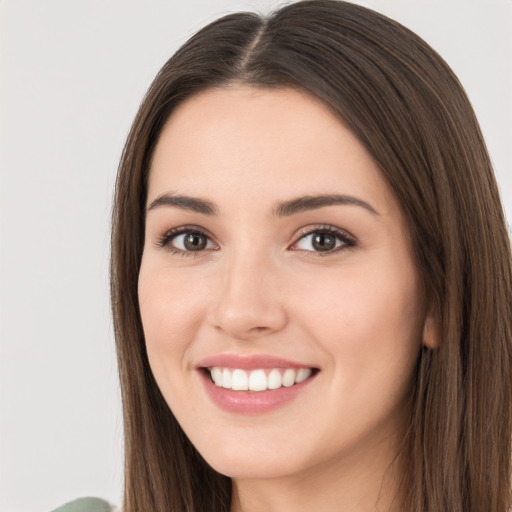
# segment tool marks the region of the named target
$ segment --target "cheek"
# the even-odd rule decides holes
[[[338,430],[341,424],[347,436],[362,439],[381,425],[398,425],[404,418],[406,404],[411,390],[412,378],[421,346],[421,311],[418,291],[413,273],[394,273],[378,279],[370,272],[360,272],[352,269],[335,281],[339,284],[310,282],[307,302],[298,315],[303,329],[308,329],[311,337],[323,350],[327,357],[325,370],[332,403],[342,404],[337,411],[333,407],[331,426],[327,427],[332,440],[339,438]]]
[[[140,311],[148,356],[155,378],[159,381],[165,375],[171,374],[166,368],[184,365],[184,355],[192,342],[200,323],[202,305],[204,301],[202,295],[192,283],[175,272],[170,272],[143,260],[139,276],[138,289]]]
[[[342,361],[350,368],[359,368],[359,375],[365,375],[369,367],[381,374],[384,366],[398,370],[401,366],[407,374],[415,362],[421,343],[421,310],[417,283],[413,269],[395,269],[391,267],[385,271],[352,268],[340,270],[339,275],[330,280],[312,279],[305,286],[299,302],[300,311],[297,315],[305,329],[309,329],[314,338],[330,354],[334,364]]]

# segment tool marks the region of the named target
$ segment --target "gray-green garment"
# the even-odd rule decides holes
[[[68,503],[52,511],[53,512],[112,512],[113,508],[109,503],[99,498],[88,497],[86,498],[81,498]]]

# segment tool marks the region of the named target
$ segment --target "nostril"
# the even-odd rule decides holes
[[[254,328],[250,329],[251,331],[262,332],[263,332],[269,329],[268,327],[252,327]]]

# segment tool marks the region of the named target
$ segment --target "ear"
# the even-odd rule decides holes
[[[433,349],[438,348],[440,344],[440,334],[439,325],[435,315],[431,313],[426,316],[423,329],[422,341],[424,346],[428,348]]]

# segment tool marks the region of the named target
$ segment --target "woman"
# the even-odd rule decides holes
[[[267,18],[245,13],[225,16],[198,32],[165,64],[147,93],[128,137],[118,173],[112,235],[112,299],[124,407],[126,472],[123,511],[349,510],[503,512],[510,508],[510,481],[512,294],[510,247],[493,172],[476,119],[459,82],[441,58],[417,36],[395,22],[359,6],[331,0],[312,0],[285,6]]]

